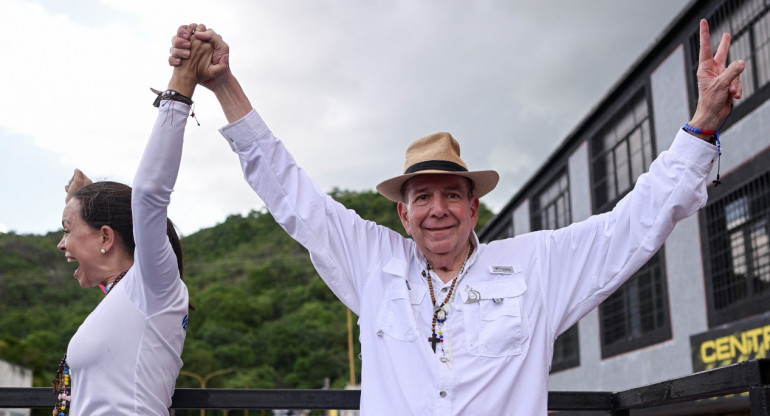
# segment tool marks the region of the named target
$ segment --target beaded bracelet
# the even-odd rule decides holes
[[[711,135],[715,140],[710,141],[716,145],[718,150],[718,154],[721,155],[721,144],[719,140],[719,130],[709,130],[701,129],[693,127],[686,123],[683,128],[684,130],[692,133],[699,134]]]
[[[711,135],[714,139],[711,143],[717,145],[718,155],[718,166],[717,171],[716,178],[713,182],[715,187],[721,184],[720,178],[721,156],[721,144],[719,138],[719,134],[718,130],[706,130],[693,127],[688,124],[684,124],[683,130],[687,131],[692,133],[699,134]]]

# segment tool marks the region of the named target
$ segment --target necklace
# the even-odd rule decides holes
[[[71,398],[71,384],[70,369],[66,361],[67,355],[66,352],[59,364],[57,372],[53,380],[54,394],[56,396],[56,400],[52,415],[53,416],[66,416],[66,413],[70,406]],[[126,270],[119,274],[113,283],[108,287],[108,294],[115,286],[126,274],[128,270]]]
[[[448,293],[441,304],[437,304],[430,274],[433,266],[427,261],[427,267],[422,272],[422,276],[427,279],[432,302],[434,308],[431,329],[431,335],[428,339],[434,352],[436,352],[436,343],[444,343],[444,334],[440,329],[437,337],[436,330],[436,326],[437,322],[441,327],[446,322],[451,306],[450,302],[453,296],[455,287],[460,276],[462,276],[471,253],[472,244],[469,244],[465,259],[458,275],[454,277]],[[446,362],[446,357],[442,357],[442,361]]]

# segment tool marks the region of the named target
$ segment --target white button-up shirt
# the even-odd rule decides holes
[[[278,223],[308,250],[320,276],[343,303],[359,316],[362,368],[361,410],[363,415],[544,415],[547,411],[547,382],[554,341],[558,335],[603,301],[652,256],[659,249],[678,221],[694,213],[706,203],[706,180],[717,153],[715,147],[680,130],[670,150],[662,154],[638,180],[635,188],[609,212],[555,231],[541,231],[480,245],[475,234],[471,235],[475,249],[457,283],[446,323],[441,328],[445,341],[437,345],[435,354],[430,343],[433,307],[423,273],[427,262],[413,240],[362,218],[323,193],[305,173],[254,110],[246,117],[219,130],[240,158],[246,180],[261,197]],[[438,304],[447,294],[440,289],[446,286],[431,272]]]

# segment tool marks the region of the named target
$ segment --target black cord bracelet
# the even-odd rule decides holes
[[[173,90],[169,90],[161,91],[151,88],[151,91],[157,95],[157,96],[152,105],[159,108],[161,101],[166,100],[178,101],[192,106],[194,101],[189,97],[185,96],[178,92]]]

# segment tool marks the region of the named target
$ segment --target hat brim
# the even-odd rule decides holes
[[[422,170],[414,173],[401,175],[384,181],[377,185],[376,190],[391,201],[398,202],[402,200],[401,192],[404,183],[408,180],[419,175],[433,174],[454,175],[468,178],[474,182],[474,195],[480,198],[494,189],[499,181],[499,174],[493,170],[476,171],[470,172],[438,170]]]

